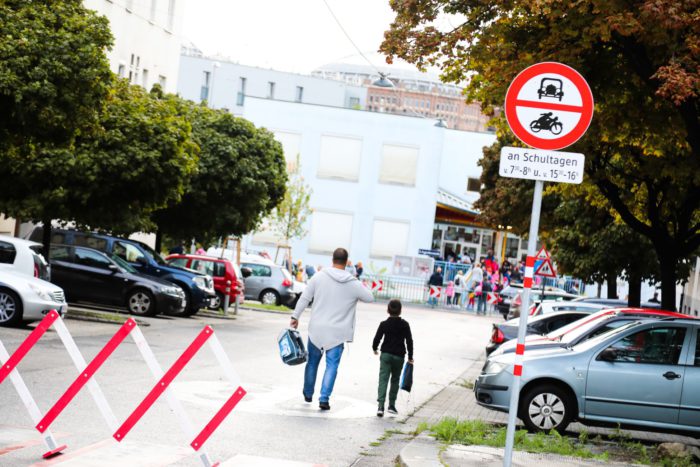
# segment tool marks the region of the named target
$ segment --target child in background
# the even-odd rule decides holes
[[[408,351],[408,362],[413,364],[413,341],[409,323],[400,317],[402,306],[400,300],[392,299],[388,305],[389,318],[381,322],[375,335],[372,346],[375,355],[377,355],[380,342],[382,340],[378,388],[378,404],[377,417],[383,417],[386,398],[387,386],[390,379],[391,383],[389,393],[389,405],[387,411],[392,414],[398,414],[395,405],[399,389],[400,378],[404,363],[404,357]]]
[[[447,286],[446,289],[446,294],[447,306],[450,307],[453,305],[453,298],[455,294],[455,288],[454,283],[453,281],[449,281]]]

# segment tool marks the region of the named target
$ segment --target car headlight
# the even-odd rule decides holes
[[[184,293],[182,291],[179,287],[173,286],[162,286],[160,289],[161,292],[168,295],[175,296],[180,296]]]
[[[206,278],[202,276],[195,276],[193,279],[194,284],[199,288],[204,289],[206,288]]]
[[[50,292],[35,285],[30,283],[29,286],[42,300],[51,301],[53,301],[53,297],[52,297]]]
[[[500,373],[509,366],[506,364],[494,361],[488,361],[484,368],[482,372],[486,374],[496,374]]]

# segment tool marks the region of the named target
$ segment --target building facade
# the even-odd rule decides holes
[[[112,71],[120,77],[128,79],[132,83],[149,89],[158,82],[167,92],[176,92],[178,79],[181,40],[183,0],[125,0],[118,2],[110,0],[84,0],[85,6],[108,18],[114,39],[114,47],[107,53]]]

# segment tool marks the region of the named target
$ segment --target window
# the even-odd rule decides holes
[[[381,166],[380,169],[379,182],[384,183],[397,184],[411,186],[415,185],[418,156],[419,150],[415,147],[399,146],[386,144],[383,146]]]
[[[700,367],[700,330],[699,328],[696,338],[696,342],[695,357],[694,366],[696,366]]]
[[[75,240],[74,242],[76,246],[81,246],[90,248],[102,251],[106,251],[107,247],[107,241],[101,238],[85,235],[75,235]]]
[[[321,136],[320,155],[317,176],[320,178],[331,178],[352,181],[358,181],[362,147],[362,140],[353,138],[324,135]]]
[[[239,80],[239,91],[237,95],[237,100],[236,104],[239,106],[243,106],[245,97],[247,79],[244,77],[240,77]]]
[[[303,94],[304,88],[301,86],[297,86],[296,89],[296,94],[295,101],[301,103],[303,98]]]
[[[50,258],[52,261],[54,260],[66,262],[71,262],[71,251],[72,247],[64,246],[52,246],[50,249]]]
[[[403,221],[375,220],[373,225],[370,256],[377,258],[391,258],[395,255],[403,255],[407,253],[410,228],[410,223]]]
[[[481,184],[480,179],[476,178],[473,178],[469,177],[467,183],[467,191],[474,192],[479,192],[481,188]]]
[[[274,99],[275,95],[275,82],[268,82],[268,93],[267,97],[270,99]]]
[[[297,133],[293,133],[280,131],[274,131],[275,139],[281,143],[282,145],[288,171],[292,171],[296,170],[297,162],[297,157],[300,156],[301,135]]]
[[[142,258],[146,261],[146,255],[133,245],[124,242],[116,241],[114,245],[114,254],[131,263],[134,263],[138,261]]]
[[[315,210],[312,215],[310,232],[309,233],[309,252],[325,254],[332,253],[336,248],[340,247],[349,248],[351,243],[352,234],[353,216],[352,214],[322,211]]]
[[[615,361],[620,362],[657,364],[677,364],[680,356],[686,331],[685,328],[675,327],[668,327],[664,328],[659,328],[647,329],[627,336],[614,343],[611,347],[616,351],[616,356]]]
[[[174,0],[169,0],[167,14],[167,29],[172,32],[174,25],[175,13],[176,5],[176,1]]]
[[[167,82],[167,78],[164,76],[163,75],[159,75],[158,80],[159,83],[162,88],[165,89],[166,87]]]
[[[251,276],[258,277],[271,277],[271,267],[265,265],[250,263],[243,263],[240,267],[248,267],[251,271]]]
[[[150,7],[149,20],[154,23],[156,16],[156,12],[157,0],[151,0]]]
[[[350,97],[349,100],[349,107],[355,109],[360,109],[361,106],[359,97]]]
[[[105,256],[95,251],[89,249],[81,248],[75,248],[75,263],[81,265],[85,266],[98,268],[103,269],[109,269],[109,266],[111,263]]]
[[[8,242],[4,242],[0,241],[0,263],[13,264],[15,260],[16,256],[16,251],[15,246]]]
[[[211,77],[211,71],[203,71],[203,83],[201,87],[200,94],[200,101],[209,100],[210,81]]]
[[[205,260],[193,260],[191,265],[191,269],[193,269],[199,272],[210,276],[214,276],[214,262]]]
[[[142,74],[142,86],[147,89],[148,87],[148,76],[149,72],[147,69],[143,69]]]
[[[167,261],[169,265],[182,268],[186,268],[187,266],[188,259],[186,258],[175,258]]]
[[[128,12],[130,12],[133,10],[134,0],[126,0],[125,3],[125,7]]]
[[[121,78],[123,78],[125,77],[126,69],[125,65],[123,64],[119,64],[118,69],[117,75]]]

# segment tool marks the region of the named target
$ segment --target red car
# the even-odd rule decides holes
[[[243,301],[245,288],[244,281],[244,277],[240,267],[229,259],[203,255],[187,254],[173,254],[166,257],[165,260],[169,265],[193,270],[200,273],[213,277],[216,295],[216,299],[213,300],[209,308],[218,310],[223,308],[227,286],[229,290],[229,303],[234,304],[236,299],[240,303]]]

